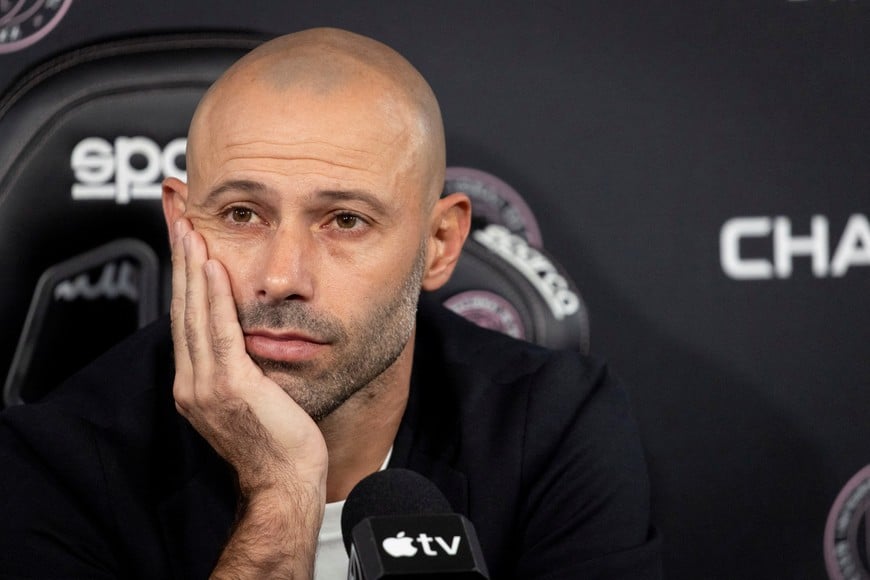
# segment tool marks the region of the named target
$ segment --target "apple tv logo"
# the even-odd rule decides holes
[[[350,570],[355,572],[347,577],[359,580],[379,579],[404,580],[418,574],[426,573],[434,579],[446,574],[458,574],[456,578],[469,579],[488,578],[480,545],[472,524],[461,514],[409,514],[367,517],[353,527],[349,546]]]
[[[416,539],[422,548],[423,553],[427,556],[438,556],[439,552],[431,546],[433,542],[443,550],[443,552],[449,556],[456,556],[459,550],[461,540],[461,536],[453,536],[449,545],[445,539],[439,536],[430,536],[425,533],[420,533]],[[395,558],[408,557],[412,557],[417,554],[418,549],[414,544],[414,538],[406,536],[404,531],[400,531],[395,536],[384,539],[382,543],[382,547],[387,554]]]

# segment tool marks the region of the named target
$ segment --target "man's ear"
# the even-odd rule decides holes
[[[463,245],[468,235],[471,222],[471,201],[465,193],[453,193],[438,200],[433,208],[430,235],[428,246],[428,266],[422,282],[423,289],[429,291],[436,290],[444,285],[449,279],[453,272],[462,250]]]
[[[186,210],[188,190],[187,184],[174,177],[165,178],[162,184],[162,204],[168,231],[170,235],[170,243],[172,240],[172,229],[175,222],[183,216]]]

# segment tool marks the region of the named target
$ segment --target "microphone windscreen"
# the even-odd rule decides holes
[[[346,550],[350,553],[353,528],[364,519],[373,516],[446,514],[453,512],[449,502],[432,481],[413,471],[401,468],[391,468],[371,474],[359,482],[349,494],[342,511],[341,522],[342,535]]]

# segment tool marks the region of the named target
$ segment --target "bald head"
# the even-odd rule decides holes
[[[423,77],[405,58],[389,47],[373,39],[338,29],[319,28],[282,36],[260,45],[228,69],[207,92],[196,111],[190,130],[188,150],[188,167],[192,182],[196,179],[200,167],[212,153],[209,149],[228,120],[251,115],[269,115],[276,130],[296,115],[320,116],[327,121],[334,116],[334,122],[321,123],[320,132],[329,127],[335,132],[363,130],[380,131],[385,146],[401,143],[401,150],[393,154],[397,169],[419,178],[421,193],[431,205],[441,192],[444,178],[445,149],[442,119],[435,95]],[[299,135],[307,139],[331,139],[331,134]],[[371,126],[358,127],[363,121]]]

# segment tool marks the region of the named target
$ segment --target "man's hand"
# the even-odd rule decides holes
[[[174,224],[172,251],[173,269],[171,315],[176,368],[174,395],[177,409],[211,445],[237,472],[241,495],[241,514],[235,531],[215,571],[219,577],[219,570],[245,575],[309,574],[325,501],[327,450],[322,434],[312,419],[274,382],[268,378],[247,354],[228,276],[222,264],[209,258],[205,242],[185,218]]]

